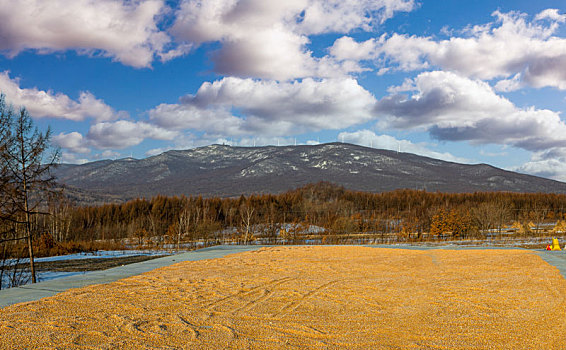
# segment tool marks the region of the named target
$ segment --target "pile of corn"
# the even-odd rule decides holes
[[[138,349],[142,348],[239,349],[388,349],[392,348],[415,349],[566,349],[566,282],[556,269],[531,252],[518,250],[420,251],[341,246],[337,247],[279,247],[232,255],[221,259],[181,263],[108,284],[71,290],[50,298],[0,309],[0,348],[101,348]]]

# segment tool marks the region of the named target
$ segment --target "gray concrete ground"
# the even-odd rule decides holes
[[[566,278],[566,251],[551,251],[541,250],[539,251],[535,251],[541,258],[551,265],[557,267],[562,275]]]
[[[194,261],[218,258],[231,254],[247,251],[256,250],[265,246],[215,246],[198,250],[165,257],[100,271],[95,271],[80,275],[72,276],[4,290],[0,290],[0,308],[18,303],[32,301],[51,296],[69,289],[96,284],[109,283],[124,278],[140,274],[161,267],[184,261]],[[566,251],[553,251],[535,250],[537,254],[548,263],[558,268],[562,275],[566,278]],[[482,247],[450,246],[422,246],[400,245],[367,245],[370,247],[423,250],[436,249],[522,249],[520,248]]]
[[[76,288],[96,284],[109,283],[117,280],[136,275],[161,267],[184,261],[194,261],[218,258],[223,257],[230,254],[259,249],[263,246],[214,246],[193,251],[164,257],[133,264],[117,267],[105,270],[89,272],[84,274],[71,276],[23,286],[15,288],[0,290],[0,308],[19,303],[37,300],[46,297],[52,296],[56,294],[72,288]]]

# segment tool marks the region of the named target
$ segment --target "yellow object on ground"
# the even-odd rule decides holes
[[[552,244],[551,246],[551,250],[555,250],[560,251],[561,249],[557,238],[553,238]]]
[[[0,349],[202,349],[301,350],[433,349],[566,350],[566,337],[549,335],[566,333],[566,281],[557,269],[529,250],[435,250],[423,251],[345,246],[308,247],[275,247],[231,255],[218,259],[179,263],[111,283],[69,290],[51,297],[0,309]]]

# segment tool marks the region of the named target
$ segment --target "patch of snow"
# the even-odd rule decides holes
[[[245,168],[247,169],[243,169],[240,173],[240,176],[244,177],[247,176],[254,175],[256,171],[255,170],[250,168]]]
[[[323,161],[313,165],[313,167],[323,169],[327,169],[328,167],[328,162],[325,160],[323,160]]]

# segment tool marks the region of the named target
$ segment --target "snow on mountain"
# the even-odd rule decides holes
[[[194,149],[169,151],[156,156],[138,160],[130,158],[111,161],[107,160],[78,165],[64,164],[55,171],[60,183],[67,185],[70,194],[75,194],[81,203],[90,203],[104,201],[121,201],[139,197],[150,197],[158,194],[169,195],[237,196],[241,194],[262,193],[278,193],[310,183],[329,181],[353,190],[379,192],[405,188],[449,192],[501,191],[566,193],[566,183],[507,171],[484,164],[471,165],[454,163],[410,154],[364,147],[350,144],[332,143],[311,146],[303,145],[299,146],[233,147],[225,145],[213,145]]]

